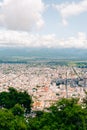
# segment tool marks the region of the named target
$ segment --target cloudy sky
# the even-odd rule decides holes
[[[0,46],[3,47],[16,47],[14,46],[23,47],[37,47],[56,48],[87,48],[87,29],[86,25],[87,21],[87,0],[0,0]]]

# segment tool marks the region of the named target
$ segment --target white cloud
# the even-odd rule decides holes
[[[2,30],[4,31],[0,31],[0,46],[11,47],[17,46],[20,47],[39,47],[54,48],[87,48],[87,38],[86,34],[82,32],[78,32],[77,36],[76,37],[72,36],[74,37],[70,37],[66,39],[58,39],[55,34],[42,35],[36,34],[36,35],[26,32],[22,32],[7,30]]]
[[[22,30],[26,31],[26,30],[28,31],[35,27],[36,28],[41,28],[43,26],[44,22],[42,16],[43,13],[45,9],[45,6],[43,2],[41,1],[43,0],[5,0],[1,3],[0,4],[0,25],[4,27],[5,28],[11,29],[14,30]]]
[[[64,25],[67,25],[68,24],[67,19],[68,18],[71,16],[75,16],[80,14],[84,12],[87,12],[87,0],[80,0],[80,2],[76,3],[77,2],[67,3],[69,2],[65,3],[64,3],[56,5],[51,5],[55,8],[56,8],[57,11],[60,12],[60,13],[62,17],[62,21]]]

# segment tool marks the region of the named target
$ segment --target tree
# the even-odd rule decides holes
[[[58,130],[85,130],[87,129],[86,120],[87,119],[86,116],[87,114],[81,106],[82,105],[78,104],[78,99],[62,99],[58,101],[54,104],[48,109],[48,112],[44,112],[42,115],[38,116],[37,116],[34,118],[29,119],[29,123],[31,130]]]
[[[25,91],[23,92],[19,92],[15,89],[11,87],[11,89],[10,87],[8,92],[1,92],[0,95],[0,107],[2,108],[3,107],[9,109],[13,107],[17,104],[19,104],[24,107],[26,113],[29,113],[31,110],[31,106],[32,100],[30,95],[27,95],[29,94]]]
[[[71,99],[62,99],[59,101],[54,105],[50,108],[51,111],[54,115],[55,120],[58,121],[59,127],[58,125],[58,129],[62,129],[64,128],[66,130],[70,130],[68,129],[73,130],[73,129],[75,130],[79,129],[80,130],[84,129],[85,130],[86,128],[85,120],[84,116],[85,118],[85,113],[84,108],[83,110],[80,104],[78,104],[78,99],[73,99],[73,98]]]
[[[21,115],[14,115],[11,110],[5,109],[0,109],[0,130],[28,130],[27,124],[25,118],[20,116]]]
[[[24,114],[24,109],[20,104],[16,104],[11,110],[14,115],[23,116]]]
[[[6,109],[0,109],[0,130],[6,130],[4,129],[8,130],[13,129],[13,126],[12,121],[14,118],[14,117],[11,111],[10,111]]]

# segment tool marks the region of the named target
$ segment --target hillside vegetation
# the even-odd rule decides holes
[[[49,108],[46,109],[42,111],[36,111],[32,112],[31,107],[32,109],[32,99],[30,95],[29,96],[27,92],[19,92],[15,89],[13,88],[9,88],[8,92],[1,92],[0,95],[0,130],[87,130],[87,92],[85,92],[86,94],[85,98],[83,100],[82,104],[79,104],[79,99],[72,98],[70,99],[62,99],[58,101]]]

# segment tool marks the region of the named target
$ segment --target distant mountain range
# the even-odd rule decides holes
[[[46,48],[15,48],[17,47],[13,48],[9,47],[10,48],[6,48],[2,47],[4,48],[0,48],[0,59],[6,58],[7,57],[11,58],[12,57],[22,57],[37,58],[45,58],[46,60],[46,58],[50,59],[48,58],[53,59],[76,59],[87,60],[87,49],[78,49],[72,48],[64,49],[66,48],[61,49],[63,48],[58,49]]]

